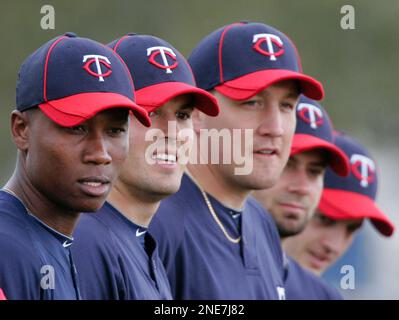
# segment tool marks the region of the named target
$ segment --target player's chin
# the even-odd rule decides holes
[[[176,166],[174,169],[170,170],[163,170],[153,171],[152,174],[157,180],[159,184],[165,182],[164,184],[169,184],[174,185],[179,184],[179,186],[183,175],[185,167],[183,166]]]
[[[324,268],[316,267],[312,266],[314,265],[308,264],[308,269],[309,269],[315,274],[318,276],[321,276],[325,271],[329,267],[322,267]]]
[[[265,167],[258,166],[254,167],[253,172],[252,170],[251,177],[256,187],[252,189],[258,190],[267,189],[273,187],[279,180],[283,169],[284,168],[278,165],[273,165],[275,166],[263,166]]]
[[[297,235],[302,232],[304,228],[299,224],[294,224],[291,222],[284,221],[280,221],[277,225],[278,231],[279,229],[279,234],[284,237],[289,237]]]
[[[77,203],[76,202],[76,207],[78,212],[95,212],[99,210],[104,204],[106,200],[106,199],[105,195],[104,197],[99,197],[88,199],[83,199]]]
[[[170,179],[168,184],[157,185],[156,188],[157,189],[153,191],[158,194],[163,198],[171,195],[175,193],[179,190],[181,182],[180,178],[179,180],[174,180],[170,181]]]
[[[90,213],[94,213],[98,211],[100,209],[101,209],[105,202],[105,201],[101,203],[101,204],[89,206],[82,206],[79,211],[80,212]]]
[[[253,174],[247,178],[249,186],[251,190],[262,190],[267,189],[272,187],[277,183],[278,179],[278,177],[275,178],[273,175],[265,175],[262,173],[256,174],[258,173]]]

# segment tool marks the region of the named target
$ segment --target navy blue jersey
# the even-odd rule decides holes
[[[211,202],[219,218],[230,235],[237,238],[241,235],[243,239],[238,243],[230,242],[226,237],[212,216],[206,203],[199,189],[188,176],[184,174],[180,189],[177,193],[163,200],[160,207],[152,221],[149,228],[159,244],[159,254],[164,263],[170,282],[173,294],[176,299],[278,299],[284,297],[283,280],[283,257],[278,234],[273,220],[253,198],[248,199],[241,214],[224,206],[215,199],[209,196]],[[242,220],[237,223],[239,216]]]
[[[310,272],[304,269],[295,261],[290,257],[286,255],[286,273],[285,284],[286,300],[342,300],[343,298],[338,291],[338,290],[328,284],[322,279]]]
[[[1,190],[0,195],[0,287],[7,299],[30,299],[44,300],[63,299],[77,300],[79,296],[76,271],[71,256],[70,250],[73,239],[62,234],[51,228],[29,213],[21,201],[13,195]]]
[[[72,251],[79,275],[82,295],[83,299],[105,300],[162,299],[172,299],[170,288],[164,268],[159,258],[156,243],[150,234],[129,220],[107,201],[98,212],[83,214],[74,234],[75,241]]]

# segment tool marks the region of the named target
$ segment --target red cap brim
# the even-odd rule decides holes
[[[217,116],[219,113],[219,108],[216,97],[204,90],[182,82],[163,82],[161,83],[149,86],[136,91],[136,99],[138,104],[143,106],[150,112],[160,107],[170,100],[180,95],[187,94],[193,94],[195,101],[195,107],[204,113],[210,116]]]
[[[385,236],[391,236],[393,233],[395,228],[393,224],[377,206],[373,200],[366,196],[355,192],[333,189],[324,189],[322,195],[319,205],[319,208],[322,213],[333,219],[348,219],[369,218],[378,231]]]
[[[146,110],[136,104],[131,100],[125,96],[120,94],[103,92],[90,92],[78,94],[55,100],[48,101],[39,105],[39,109],[60,126],[67,127],[75,126],[91,118],[101,111],[114,108],[126,108],[130,109],[140,122],[144,125],[148,127],[152,124]]]
[[[313,78],[304,74],[284,69],[269,69],[251,73],[227,82],[215,87],[215,90],[228,97],[234,100],[244,100],[249,98],[271,85],[280,81],[287,80],[298,80],[300,83],[302,93],[309,98],[316,100],[321,100],[324,96],[324,92],[322,84]]]
[[[294,134],[291,149],[291,156],[302,152],[309,151],[313,149],[324,149],[328,151],[330,155],[330,161],[329,165],[334,172],[340,176],[345,177],[349,174],[350,167],[348,158],[344,152],[332,143],[308,134]]]

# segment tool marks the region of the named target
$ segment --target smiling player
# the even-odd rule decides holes
[[[109,46],[123,58],[132,74],[137,92],[137,102],[149,111],[152,121],[151,129],[146,128],[133,119],[130,130],[130,138],[132,145],[128,158],[106,204],[96,215],[84,215],[77,228],[74,253],[81,280],[83,297],[89,299],[171,299],[171,295],[168,280],[158,254],[157,243],[146,229],[162,199],[176,192],[179,188],[185,166],[177,160],[178,149],[192,141],[179,138],[181,131],[193,129],[191,116],[194,107],[211,116],[215,116],[220,112],[215,98],[204,90],[196,88],[192,72],[185,58],[166,41],[152,36],[130,34],[112,42]],[[168,131],[169,124],[173,124],[174,130]],[[148,154],[148,152],[155,143],[156,148]],[[152,138],[145,138],[150,133]]]

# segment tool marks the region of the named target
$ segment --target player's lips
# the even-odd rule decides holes
[[[172,150],[164,151],[157,150],[151,157],[158,165],[174,166],[177,164],[178,160],[177,152]]]
[[[258,149],[254,149],[254,154],[261,156],[267,157],[279,155],[279,150],[276,148],[256,148]]]
[[[89,177],[78,180],[78,184],[79,184],[81,190],[86,194],[93,197],[100,197],[105,195],[108,193],[111,186],[109,178],[102,176],[99,176],[95,177]]]
[[[330,263],[331,259],[332,258],[328,255],[311,250],[308,250],[308,254],[310,258],[310,263],[312,268],[314,269],[321,270],[325,268]]]
[[[306,208],[305,206],[299,203],[293,202],[279,202],[278,205],[288,211],[293,213],[297,213],[300,214],[304,212]]]

